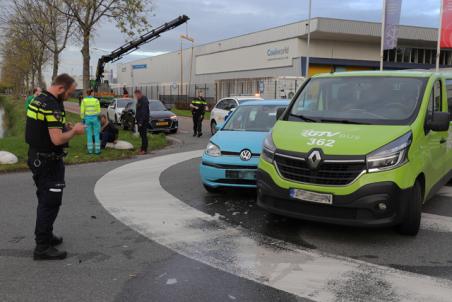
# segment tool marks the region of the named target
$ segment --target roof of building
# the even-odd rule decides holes
[[[196,52],[198,55],[247,47],[296,38],[307,38],[309,29],[309,19],[296,22],[228,38],[207,43],[195,46]],[[311,39],[333,40],[339,40],[342,42],[350,42],[357,41],[376,44],[380,43],[381,35],[381,23],[375,22],[316,17],[311,19]],[[414,45],[417,47],[436,47],[438,29],[434,28],[400,25],[399,28],[399,44]],[[175,52],[164,54],[162,56],[168,55]]]
[[[316,17],[311,19],[311,39],[338,40],[339,36],[341,41],[358,41],[379,43],[381,35],[381,23],[375,22]],[[249,46],[294,38],[307,38],[309,26],[308,27],[309,20],[304,20],[296,22],[266,29],[237,36],[200,45],[200,52],[218,51],[220,47],[222,51],[236,48]],[[414,42],[418,45],[431,46],[437,41],[437,28],[432,28],[401,25],[399,28],[399,39],[400,43],[405,43]]]

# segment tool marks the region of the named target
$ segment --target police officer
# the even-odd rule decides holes
[[[100,131],[101,127],[100,122],[100,113],[101,115],[100,101],[96,98],[92,96],[93,90],[89,89],[87,92],[87,96],[82,100],[80,110],[80,115],[83,122],[86,126],[87,150],[89,154],[95,153],[100,154],[101,150],[100,135]],[[94,139],[94,146],[93,143],[93,137]]]
[[[193,136],[196,137],[196,136],[201,137],[202,135],[202,122],[204,118],[205,113],[208,109],[207,102],[204,98],[203,96],[203,92],[199,91],[197,97],[193,99],[192,103],[190,105],[191,110],[192,108],[193,124],[193,132],[194,132]]]
[[[33,99],[28,108],[26,126],[26,141],[29,146],[28,157],[28,164],[33,175],[34,181],[37,187],[37,195],[38,201],[35,234],[36,247],[34,253],[34,260],[53,260],[66,258],[67,252],[57,250],[55,246],[61,244],[63,239],[54,235],[53,230],[53,225],[58,213],[62,200],[63,190],[65,186],[65,168],[63,160],[65,154],[64,149],[69,141],[76,135],[82,135],[84,131],[84,126],[81,122],[74,125],[66,124],[65,112],[63,103],[74,91],[76,87],[75,80],[65,73],[56,77],[49,88]]]

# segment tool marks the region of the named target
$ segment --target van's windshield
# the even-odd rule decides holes
[[[288,119],[292,121],[323,122],[390,125],[403,125],[410,124],[416,117],[421,99],[423,95],[427,79],[423,78],[395,77],[385,77],[379,76],[369,77],[347,77],[313,78],[304,88],[295,101],[291,108]]]

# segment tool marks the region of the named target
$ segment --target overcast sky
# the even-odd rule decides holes
[[[174,0],[154,0],[154,10],[148,14],[150,22],[153,26],[158,26],[182,14],[188,15],[191,19],[188,24],[188,31],[189,35],[195,38],[197,44],[201,44],[302,20],[307,19],[308,13],[308,0]],[[312,17],[327,17],[358,20],[374,21],[380,22],[382,0],[312,0],[313,4]],[[438,27],[439,21],[439,10],[440,0],[403,0],[402,16],[401,23],[405,25],[411,25],[431,27]],[[95,33],[91,58],[91,65],[95,68],[99,56],[118,47],[125,42],[125,38],[115,27],[114,23],[104,22]],[[144,46],[140,50],[124,58],[122,62],[134,60],[142,57],[178,49],[180,43],[178,37],[187,30],[186,26],[184,25],[172,31],[165,33],[162,37]],[[60,71],[76,75],[81,74],[81,60],[80,45],[73,44],[63,54]]]

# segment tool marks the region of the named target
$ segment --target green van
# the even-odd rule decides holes
[[[258,205],[275,214],[322,222],[355,226],[396,226],[400,233],[408,235],[417,235],[420,226],[422,205],[452,177],[452,135],[449,131],[450,117],[449,112],[452,107],[452,74],[424,71],[369,71],[365,72],[331,73],[314,76],[301,87],[286,110],[278,112],[279,119],[265,141],[257,175],[258,195]]]

